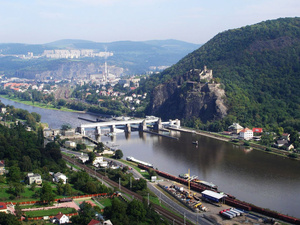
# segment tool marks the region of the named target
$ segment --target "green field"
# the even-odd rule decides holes
[[[27,211],[25,212],[26,216],[31,217],[37,217],[48,216],[52,216],[56,215],[60,212],[64,214],[73,213],[74,213],[77,211],[73,208],[59,208],[55,209],[51,209],[41,210],[31,211]]]

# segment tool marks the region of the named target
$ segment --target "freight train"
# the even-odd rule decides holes
[[[224,199],[225,204],[241,209],[248,211],[251,211],[259,213],[266,216],[274,218],[291,223],[300,225],[300,219],[292,217],[276,212],[256,206],[246,202],[241,201],[230,195],[227,195]],[[177,182],[186,185],[188,185],[188,181],[185,179],[175,176],[169,174],[158,170],[154,169],[142,164],[138,164],[138,167],[142,169],[147,170],[151,169],[155,171],[158,175]],[[212,190],[208,187],[197,183],[190,182],[190,188],[193,190],[201,193],[205,190]]]

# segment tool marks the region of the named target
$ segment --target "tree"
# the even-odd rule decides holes
[[[0,224],[15,225],[21,225],[21,222],[18,221],[17,217],[12,214],[7,214],[3,212],[0,212]]]
[[[103,143],[104,142],[100,142],[96,145],[98,146],[95,146],[94,151],[101,152],[105,151],[104,150],[104,146],[105,147]]]
[[[83,144],[78,143],[76,146],[76,150],[78,151],[87,149],[86,148],[86,144],[83,143]]]
[[[91,163],[93,163],[94,159],[95,161],[96,155],[94,152],[88,152],[89,160],[88,162]]]
[[[73,127],[69,124],[64,124],[61,126],[61,130],[68,130],[72,128]]]
[[[95,216],[95,211],[91,205],[91,204],[88,203],[84,201],[84,202],[80,204],[80,208],[78,216],[73,216],[72,219],[72,224],[77,225],[88,224]]]
[[[71,185],[68,183],[64,185],[64,195],[69,196],[71,196],[73,191]]]
[[[35,121],[39,123],[41,120],[41,115],[35,112],[32,112],[31,114],[35,119]]]
[[[116,149],[115,156],[116,159],[121,159],[123,157],[123,153],[122,150],[118,149],[117,151]]]
[[[125,203],[121,202],[118,198],[114,198],[112,201],[112,205],[104,208],[104,214],[103,214],[106,218],[110,218],[113,224],[118,225],[125,224],[123,225],[129,224],[129,219],[126,213],[127,207]]]
[[[22,215],[22,211],[19,203],[17,203],[15,207],[15,214],[18,219],[20,219]]]
[[[62,180],[60,179],[57,185],[56,190],[57,188],[57,193],[58,195],[62,195],[64,192],[64,185]]]
[[[131,220],[138,222],[143,222],[145,219],[146,213],[146,209],[145,211],[143,203],[135,199],[133,199],[128,205],[127,212]]]
[[[17,166],[11,166],[9,169],[8,175],[7,175],[11,181],[15,182],[19,182],[21,178],[21,172],[19,167]]]
[[[52,188],[50,184],[51,183],[45,182],[42,187],[40,197],[40,201],[49,203],[54,201],[54,195],[52,191]]]

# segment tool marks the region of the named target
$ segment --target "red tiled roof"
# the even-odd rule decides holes
[[[87,224],[90,225],[99,225],[100,223],[100,221],[93,219]]]
[[[7,209],[7,207],[5,203],[4,202],[0,202],[0,210],[2,210]]]
[[[258,133],[262,133],[263,131],[263,129],[261,128],[253,128],[252,131]]]
[[[240,133],[244,133],[248,131],[253,131],[251,129],[247,128],[244,129],[240,131]]]
[[[59,220],[61,219],[64,214],[63,215],[60,211],[55,217],[56,218]]]

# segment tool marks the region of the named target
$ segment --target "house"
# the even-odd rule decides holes
[[[63,184],[66,184],[68,179],[65,175],[59,172],[58,172],[54,174],[53,181],[55,182],[59,182],[61,179],[63,182]]]
[[[99,154],[104,155],[113,155],[116,153],[113,151],[109,150],[105,150]]]
[[[82,155],[77,158],[83,163],[87,162],[89,160],[89,156]]]
[[[75,129],[73,128],[74,129],[63,130],[62,133],[63,136],[74,136],[75,134]]]
[[[5,166],[5,161],[4,160],[0,160],[0,175],[2,175],[6,173]]]
[[[101,225],[100,221],[93,219],[87,224],[90,225]]]
[[[34,183],[38,184],[38,185],[42,184],[42,182],[41,175],[36,173],[37,174],[32,173],[28,173],[27,176],[28,184],[30,185]]]
[[[244,129],[239,132],[239,137],[246,140],[249,140],[253,138],[253,131],[251,129],[247,128]]]
[[[64,214],[63,215],[60,211],[56,216],[53,217],[51,221],[53,222],[51,223],[55,223],[62,224],[69,223],[69,217]]]
[[[261,128],[252,128],[253,133],[262,133],[263,131],[263,129]]]
[[[113,225],[111,221],[109,220],[107,220],[103,222],[103,225]]]
[[[241,130],[245,129],[237,123],[233,123],[232,125],[228,127],[228,131],[234,133],[235,134],[239,134]]]
[[[101,154],[96,154],[96,156],[93,162],[93,165],[96,167],[107,167],[108,163],[108,162],[103,160],[103,156],[99,155]]]
[[[1,108],[1,113],[5,114],[7,112],[6,108]]]
[[[289,143],[288,142],[288,141],[283,139],[278,139],[280,140],[277,140],[275,145],[277,146],[275,147],[281,147]]]
[[[282,134],[280,139],[290,141],[290,134],[286,133],[284,133]]]
[[[72,148],[76,148],[76,143],[72,141],[66,141],[65,144],[66,147]]]
[[[3,212],[7,214],[8,212],[8,210],[6,204],[4,202],[0,202],[0,213]]]
[[[294,149],[294,145],[289,143],[285,145],[287,148],[286,150],[291,151],[289,150]]]

